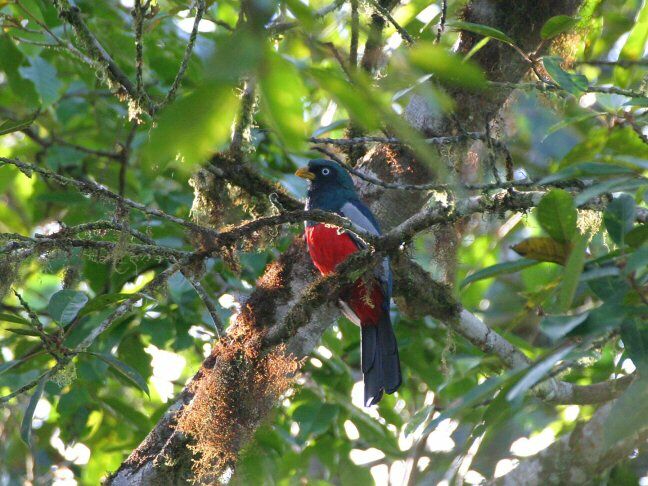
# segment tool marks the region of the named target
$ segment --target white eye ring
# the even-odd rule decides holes
[[[322,174],[326,176],[327,175],[329,175],[330,171],[328,168],[323,168],[321,172],[322,172]]]

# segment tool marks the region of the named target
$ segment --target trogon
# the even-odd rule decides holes
[[[370,406],[379,402],[384,392],[390,394],[398,389],[402,380],[397,344],[390,317],[390,304],[392,281],[389,261],[386,257],[375,271],[373,279],[360,278],[341,292],[340,305],[344,314],[361,328],[361,363],[364,380],[364,406]],[[316,159],[309,162],[308,166],[297,170],[296,175],[310,181],[307,197],[306,209],[318,209],[336,213],[350,220],[353,225],[360,229],[375,235],[382,234],[378,222],[367,206],[359,199],[351,177],[343,167],[330,160]],[[350,255],[365,245],[351,233],[329,224],[307,221],[305,234],[308,250],[315,267],[324,275],[333,273],[336,267]]]

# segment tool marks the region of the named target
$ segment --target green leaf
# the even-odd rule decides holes
[[[648,186],[648,179],[634,176],[636,177],[630,178],[614,179],[603,181],[588,188],[583,191],[575,197],[575,203],[577,207],[579,207],[592,199],[605,193],[612,192],[630,191]]]
[[[148,385],[142,376],[134,369],[121,361],[110,355],[91,352],[85,352],[85,353],[96,357],[108,364],[111,367],[119,374],[125,378],[130,382],[149,396],[150,396]]]
[[[641,58],[644,52],[645,46],[648,41],[648,2],[644,1],[641,9],[623,46],[619,55],[619,60],[637,60]]]
[[[631,253],[627,260],[626,264],[624,268],[624,273],[627,275],[642,269],[648,265],[648,247],[642,247]]]
[[[327,431],[337,415],[339,410],[339,406],[318,402],[314,403],[308,403],[298,406],[293,413],[292,417],[300,426],[299,436],[304,440],[312,436],[320,435]]]
[[[170,161],[177,160],[174,165],[189,173],[197,163],[203,162],[215,151],[222,147],[229,139],[231,126],[235,116],[239,102],[230,85],[218,82],[211,82],[200,87],[188,95],[174,102],[162,112],[155,128],[151,130],[150,141],[144,149],[144,156],[151,174],[158,174]]]
[[[88,296],[84,292],[68,289],[64,289],[53,294],[48,305],[48,311],[51,318],[62,325],[70,324],[76,317],[88,300]]]
[[[594,112],[578,116],[566,118],[556,123],[547,129],[544,133],[544,135],[541,140],[541,143],[544,143],[547,138],[552,134],[568,126],[588,120],[594,118],[604,116],[607,114],[604,112]]]
[[[634,248],[638,248],[648,240],[648,225],[642,224],[634,228],[629,232],[625,236],[625,242]]]
[[[562,88],[574,95],[579,95],[587,89],[589,84],[587,79],[584,75],[571,74],[563,70],[560,65],[563,61],[562,58],[551,56],[545,56],[543,59],[543,65],[553,80]]]
[[[46,21],[45,20],[39,4],[38,0],[21,0],[20,2],[23,7],[32,15],[37,19],[42,22]],[[22,8],[21,11],[22,13]]]
[[[513,401],[539,382],[544,378],[554,365],[568,355],[577,345],[570,345],[553,353],[532,366],[517,383],[510,388],[506,395],[507,401]]]
[[[558,297],[558,309],[565,313],[571,306],[572,301],[579,283],[584,266],[586,255],[586,250],[590,239],[588,234],[575,236],[575,241],[564,269]]]
[[[630,317],[623,322],[620,327],[620,332],[624,347],[635,366],[638,368],[643,376],[648,370],[648,330],[639,328],[640,320],[635,317]]]
[[[616,443],[646,428],[648,424],[648,416],[645,412],[645,404],[648,403],[648,379],[643,377],[632,383],[624,393],[615,401],[604,425],[604,431],[605,443],[608,448],[612,448]]]
[[[0,374],[2,374],[10,370],[19,364],[21,362],[18,360],[11,360],[4,363],[0,364]]]
[[[626,317],[626,308],[622,305],[618,304],[618,299],[611,299],[610,301],[589,312],[587,319],[568,333],[567,336],[597,336],[602,335],[614,329],[618,328]]]
[[[58,99],[60,90],[62,86],[55,68],[41,57],[35,57],[30,59],[30,66],[26,67],[20,67],[19,72],[23,77],[32,81],[40,97],[42,104],[46,107],[50,105]]]
[[[625,245],[625,236],[633,228],[635,213],[635,203],[633,198],[627,194],[622,194],[609,203],[604,214],[604,221],[606,229],[614,242],[621,246]]]
[[[23,130],[29,127],[33,122],[39,113],[37,112],[31,116],[25,119],[21,120],[7,120],[0,125],[0,136],[19,131]]]
[[[546,21],[541,30],[541,38],[545,40],[553,38],[569,30],[578,23],[579,19],[565,15],[557,15]]]
[[[370,103],[366,96],[340,75],[339,71],[332,69],[312,68],[305,71],[319,86],[323,90],[329,93],[334,100],[345,108],[353,120],[361,125],[368,130],[375,130],[380,128],[380,118],[378,108]]]
[[[554,183],[560,181],[568,180],[585,177],[594,177],[614,175],[628,175],[636,173],[630,168],[603,163],[588,162],[584,163],[571,165],[555,173],[545,177],[537,183],[541,185]]]
[[[12,314],[6,313],[0,313],[0,322],[4,321],[5,322],[10,322],[14,323],[27,325],[29,326],[31,325],[31,321],[20,316]]]
[[[624,103],[624,106],[647,107],[648,107],[648,97],[634,97]]]
[[[5,331],[11,332],[20,335],[30,336],[34,336],[38,337],[39,336],[38,332],[35,331],[31,329],[17,328],[6,328]]]
[[[46,375],[41,378],[36,386],[26,409],[20,428],[20,435],[22,440],[29,446],[31,445],[31,440],[32,420],[37,405],[42,395],[49,376]]]
[[[562,189],[554,189],[544,196],[537,207],[537,219],[544,230],[554,239],[559,242],[564,243],[570,242],[576,233],[577,213],[571,195]]]
[[[461,21],[457,21],[446,24],[447,26],[456,30],[462,30],[493,38],[500,41],[511,45],[515,45],[514,40],[501,31],[490,26]]]
[[[100,311],[105,309],[111,304],[124,301],[133,297],[143,297],[143,295],[138,293],[131,294],[127,293],[112,293],[108,294],[100,295],[91,300],[80,310],[79,315],[83,316],[95,311]]]
[[[307,93],[303,85],[300,75],[295,66],[278,55],[274,54],[267,56],[262,71],[262,76],[259,83],[261,96],[262,112],[287,146],[293,149],[303,146],[306,138],[306,124],[304,120],[304,113],[303,100],[307,98]]]
[[[494,376],[473,387],[464,395],[454,402],[438,416],[427,425],[422,433],[424,435],[431,432],[444,420],[448,418],[458,419],[460,414],[471,409],[476,405],[485,400],[493,396],[496,390],[506,382],[512,375],[513,371],[508,371],[500,375]]]
[[[410,49],[408,54],[411,64],[422,70],[426,73],[432,73],[440,80],[449,84],[458,85],[471,90],[482,90],[486,85],[486,77],[480,68],[475,64],[469,61],[465,61],[460,57],[449,52],[445,49],[430,42],[426,43],[418,43]]]
[[[462,288],[473,282],[481,280],[495,277],[500,275],[513,273],[537,264],[539,263],[539,261],[530,259],[523,258],[517,260],[506,262],[496,264],[478,271],[466,277],[460,284],[460,288]]]
[[[571,316],[548,316],[544,317],[540,324],[540,328],[546,336],[555,341],[556,341],[562,338],[586,320],[589,314],[587,312]]]

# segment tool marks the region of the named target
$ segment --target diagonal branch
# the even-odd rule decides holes
[[[81,16],[81,11],[77,6],[73,5],[67,0],[51,0],[61,18],[71,25],[84,52],[91,62],[91,67],[100,71],[107,78],[109,88],[125,94],[134,105],[151,115],[155,114],[156,106],[144,91],[140,97],[136,87],[111,57],[88,27]]]

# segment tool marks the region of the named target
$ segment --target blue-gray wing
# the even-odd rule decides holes
[[[379,224],[374,216],[369,209],[360,200],[350,200],[343,205],[340,211],[340,214],[351,221],[354,226],[371,234],[377,236],[382,235]],[[386,303],[388,303],[392,293],[392,278],[389,260],[386,256],[381,265],[376,268],[375,273],[381,283],[386,296]],[[362,249],[365,245],[358,238],[351,234],[357,245]]]

